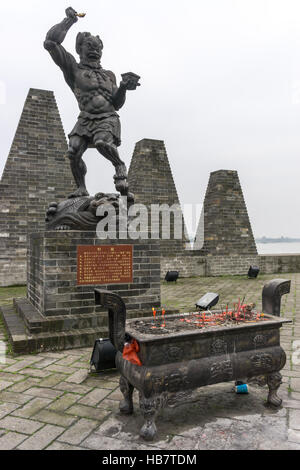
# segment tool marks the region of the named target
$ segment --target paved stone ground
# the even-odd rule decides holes
[[[281,343],[289,357],[283,372],[283,383],[278,394],[283,398],[283,405],[279,410],[266,407],[267,389],[250,385],[250,395],[237,395],[232,391],[233,383],[226,383],[197,389],[188,401],[174,409],[165,409],[157,419],[158,438],[150,444],[140,439],[138,433],[143,421],[138,406],[138,397],[135,391],[136,408],[133,416],[121,416],[118,411],[118,402],[121,397],[118,387],[118,373],[114,371],[98,374],[89,373],[90,348],[19,356],[0,356],[0,449],[47,449],[51,450],[88,449],[119,450],[150,449],[174,450],[215,449],[300,449],[300,365],[295,364],[300,358],[300,346],[297,354],[295,342],[300,340],[300,274],[259,276],[257,280],[248,280],[239,276],[229,277],[181,279],[175,284],[162,284],[163,301],[166,306],[179,308],[186,311],[192,309],[196,300],[207,291],[217,291],[220,295],[220,305],[230,302],[235,302],[246,295],[246,301],[255,301],[260,305],[262,287],[266,280],[278,277],[292,279],[291,293],[282,298],[282,316],[293,320],[292,324],[285,325],[281,331]],[[4,330],[0,328],[0,340],[5,341]]]

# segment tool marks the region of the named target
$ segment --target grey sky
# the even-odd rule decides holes
[[[122,72],[133,71],[141,76],[141,86],[134,92],[128,92],[127,102],[120,112],[122,127],[121,156],[129,166],[135,142],[145,137],[164,140],[181,203],[202,203],[210,172],[220,169],[233,169],[238,171],[255,236],[300,236],[299,198],[300,114],[300,4],[299,0],[157,0],[87,0],[70,3],[56,0],[1,1],[0,12],[1,66],[1,89],[6,88],[6,98],[0,106],[1,120],[0,164],[3,169],[29,87],[54,90],[66,134],[72,129],[78,114],[77,104],[60,71],[43,48],[43,40],[49,28],[63,19],[65,8],[69,6],[88,14],[78,21],[68,33],[64,46],[75,55],[75,39],[78,31],[87,31],[100,35],[104,43],[102,65],[116,73],[118,81]],[[93,150],[88,150],[85,159],[88,166],[87,184],[91,193],[113,190],[113,166]],[[191,221],[187,220],[188,229],[192,229]]]

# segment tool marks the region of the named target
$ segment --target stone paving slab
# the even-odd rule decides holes
[[[98,404],[101,401],[110,393],[110,389],[104,389],[98,388],[93,390],[86,395],[82,398],[80,399],[78,403],[81,404],[85,405],[94,406]]]
[[[34,415],[39,411],[44,408],[50,403],[51,403],[51,399],[35,397],[27,403],[13,412],[12,415],[24,418],[29,418]]]
[[[83,418],[81,418],[67,430],[61,435],[59,441],[69,444],[77,445],[81,443],[98,425],[97,421],[90,420]]]
[[[54,441],[64,430],[64,428],[48,424],[46,426],[27,439],[20,445],[16,448],[22,450],[39,450],[44,449],[48,445]]]
[[[60,441],[56,441],[47,447],[47,450],[52,450],[59,451],[64,450],[62,451],[69,450],[89,450],[82,447],[75,446],[64,443],[58,442]]]
[[[28,396],[24,394],[7,391],[4,391],[0,393],[0,402],[5,403],[15,403],[21,405],[27,402],[32,399],[32,396]]]
[[[5,372],[0,372],[0,382],[2,382],[2,383],[6,381],[11,382],[18,382],[24,379],[25,377],[24,375],[13,373],[6,372],[4,371]],[[0,366],[1,368],[1,364]]]
[[[6,416],[6,417],[0,420],[0,428],[7,430],[17,431],[21,432],[25,434],[32,434],[36,432],[37,430],[43,426],[42,423],[37,422],[29,419],[25,419],[11,416]]]
[[[0,391],[5,389],[12,385],[14,383],[12,382],[7,381],[3,380],[0,380]]]
[[[62,391],[54,390],[49,388],[43,387],[33,387],[24,391],[24,395],[29,395],[37,397],[52,398],[52,399],[57,398],[63,394],[63,392]]]
[[[14,411],[20,406],[19,404],[11,403],[5,403],[5,402],[0,404],[0,418],[2,418],[7,415]]]
[[[65,413],[61,413],[53,411],[47,409],[43,409],[36,414],[35,415],[35,420],[50,424],[56,425],[69,428],[77,419],[76,417],[68,416],[67,417]]]
[[[33,386],[39,384],[41,379],[32,377],[28,377],[27,379],[19,381],[19,382],[9,387],[9,391],[22,393],[23,392],[24,392]]]
[[[62,412],[69,408],[81,398],[81,395],[70,393],[65,393],[63,396],[58,399],[54,401],[49,405],[48,405],[47,409],[59,412]]]
[[[14,432],[8,432],[8,433],[1,437],[0,438],[0,450],[12,450],[16,448],[20,443],[24,441],[27,437],[26,435]]]
[[[67,414],[69,414],[86,418],[102,421],[109,415],[109,411],[108,410],[104,410],[90,406],[82,405],[77,405],[79,404],[75,405],[74,405],[67,410],[66,411]]]
[[[87,369],[85,368],[86,369],[81,369],[77,371],[67,378],[66,377],[66,382],[70,382],[78,384],[81,384],[87,377]]]
[[[262,276],[250,281],[240,276],[212,278],[179,279],[176,285],[162,283],[162,297],[164,305],[170,308],[182,308],[184,312],[193,309],[195,301],[205,292],[214,291],[220,293],[220,306],[226,300],[233,303],[246,294],[246,301],[254,301],[260,309],[262,285],[269,279],[281,277],[292,280],[291,293],[282,298],[282,317],[293,319],[293,324],[284,326],[281,331],[282,344],[287,352],[287,362],[283,372],[283,383],[278,394],[283,398],[282,408],[274,409],[266,406],[267,388],[249,384],[250,393],[246,395],[235,395],[232,383],[225,383],[196,389],[181,405],[163,410],[157,418],[158,435],[154,442],[147,443],[138,436],[143,420],[138,404],[138,392],[134,392],[135,410],[133,416],[124,416],[119,413],[119,401],[122,396],[118,388],[119,374],[113,370],[97,374],[88,372],[92,348],[79,348],[66,351],[48,352],[33,355],[13,356],[8,355],[6,363],[0,365],[0,449],[99,450],[132,450],[137,449],[156,450],[272,449],[300,450],[300,364],[295,363],[295,342],[300,340],[300,273]]]

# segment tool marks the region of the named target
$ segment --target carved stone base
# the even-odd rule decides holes
[[[108,215],[114,217],[111,211],[114,212],[117,221],[119,214],[124,214],[134,202],[134,196],[129,192],[126,198],[126,208],[123,207],[125,203],[124,198],[121,198],[119,194],[109,193],[98,193],[94,196],[80,196],[69,198],[59,203],[53,202],[49,206],[46,213],[46,230],[95,230],[99,221]],[[97,211],[100,206],[102,209],[102,215],[97,215]]]

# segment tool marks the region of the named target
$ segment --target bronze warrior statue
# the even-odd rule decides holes
[[[94,147],[106,158],[111,161],[115,168],[114,180],[116,189],[123,195],[128,195],[127,171],[124,162],[120,159],[117,147],[120,145],[120,123],[117,111],[124,105],[126,97],[126,91],[136,89],[140,77],[132,73],[123,74],[118,88],[114,73],[102,68],[100,62],[102,54],[103,44],[99,36],[92,36],[89,32],[78,33],[76,40],[76,50],[80,57],[80,63],[76,62],[75,58],[61,45],[70,27],[78,21],[78,16],[83,16],[70,7],[66,9],[66,18],[60,23],[52,27],[47,34],[44,46],[49,52],[53,60],[62,70],[65,80],[73,92],[78,102],[80,112],[77,122],[69,135],[69,143],[68,156],[70,160],[71,168],[78,189],[68,197],[89,196],[85,184],[85,176],[87,169],[82,157],[87,147]]]

